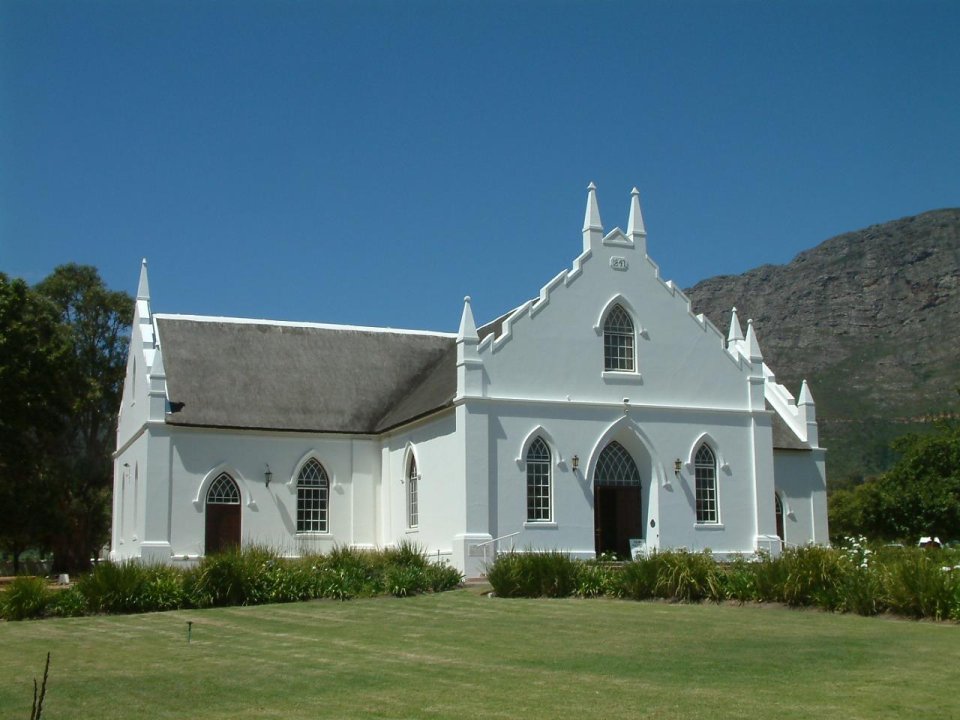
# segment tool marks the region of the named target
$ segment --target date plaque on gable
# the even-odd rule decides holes
[[[628,263],[626,257],[614,256],[610,258],[610,265],[613,270],[620,271],[626,271],[628,268]]]

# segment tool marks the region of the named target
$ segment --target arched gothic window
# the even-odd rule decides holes
[[[695,456],[696,523],[718,523],[718,518],[716,478],[716,464],[715,455],[708,445],[704,443],[698,449]]]
[[[232,477],[226,473],[221,473],[211,484],[207,494],[206,504],[231,505],[240,504],[240,495],[238,487]]]
[[[526,456],[527,490],[527,522],[549,522],[551,518],[551,454],[547,445],[541,437],[537,437],[530,446]]]
[[[620,304],[616,304],[609,313],[604,323],[604,370],[609,371],[624,371],[633,372],[635,368],[634,337],[634,325],[628,313]]]
[[[302,467],[297,479],[297,533],[328,533],[329,487],[329,480],[326,472],[320,463],[315,459],[311,458]]]
[[[599,457],[594,475],[595,485],[616,486],[626,486],[641,485],[640,473],[633,459],[626,449],[618,441],[613,441],[604,448]]]
[[[408,527],[413,528],[418,527],[418,486],[420,478],[415,457],[411,452],[406,475],[407,487],[407,521]]]

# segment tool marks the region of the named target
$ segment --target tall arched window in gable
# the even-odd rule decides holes
[[[628,313],[620,304],[616,304],[609,313],[604,323],[604,370],[609,371],[624,371],[633,372],[635,368],[634,333],[634,325]]]
[[[418,486],[420,478],[415,457],[411,452],[409,459],[406,476],[407,486],[407,524],[409,528],[414,528],[418,527]]]
[[[716,464],[715,455],[708,445],[704,443],[698,449],[695,456],[695,473],[696,519],[697,523],[718,523],[718,518],[716,476]]]
[[[550,499],[551,479],[551,454],[549,448],[541,437],[537,437],[530,446],[526,456],[527,490],[527,522],[549,522],[551,518],[551,503]]]
[[[297,533],[328,533],[329,485],[328,476],[320,463],[315,459],[311,458],[302,467],[297,479]]]

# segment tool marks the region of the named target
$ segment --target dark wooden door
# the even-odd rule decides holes
[[[596,553],[614,552],[622,559],[630,559],[630,549],[629,540],[643,538],[643,524],[641,514],[640,486],[607,486],[601,485],[595,488],[595,523]]]
[[[209,503],[206,507],[205,553],[209,555],[229,549],[240,545],[241,514],[240,516],[240,504],[217,504]]]

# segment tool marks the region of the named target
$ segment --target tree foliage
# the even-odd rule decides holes
[[[0,541],[12,550],[26,546],[53,551],[55,569],[65,571],[82,569],[107,537],[111,486],[111,454],[125,366],[133,299],[125,293],[108,290],[94,267],[71,264],[58,267],[32,290],[22,281],[4,279],[0,294],[0,399],[3,408],[0,426],[0,508],[6,521],[0,528]],[[6,519],[19,518],[17,532],[8,530]]]
[[[0,272],[0,518],[0,547],[12,554],[16,572],[21,552],[28,548],[43,544],[45,510],[50,501],[49,484],[45,482],[52,470],[50,463],[68,420],[70,407],[66,378],[59,370],[70,359],[70,338],[53,305],[20,279],[10,279]]]
[[[852,489],[835,492],[831,498],[830,517],[832,533],[842,535],[864,534],[872,538],[915,543],[920,536],[939,536],[943,541],[960,539],[960,421],[945,419],[938,422],[933,433],[924,435],[912,434],[895,441],[892,447],[901,454],[899,459],[891,470]]]

